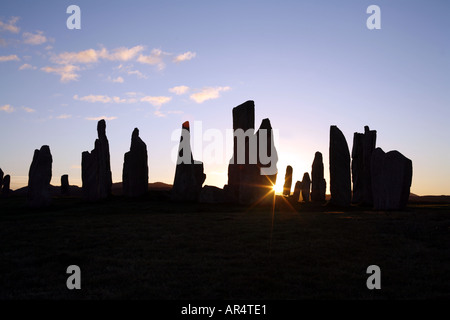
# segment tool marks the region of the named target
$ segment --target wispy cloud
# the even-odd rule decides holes
[[[20,59],[17,55],[13,54],[15,55],[1,56],[0,57],[0,62],[15,61],[20,61]]]
[[[64,83],[66,82],[78,80],[79,76],[79,74],[75,73],[75,71],[79,71],[80,67],[73,65],[69,64],[61,66],[53,67],[47,66],[40,69],[43,71],[49,73],[54,73],[60,75],[60,81]]]
[[[177,62],[187,61],[192,59],[195,58],[196,54],[197,53],[189,51],[182,54],[176,56],[173,60],[174,62],[179,63]]]
[[[112,52],[108,52],[108,50],[104,49],[103,48],[100,52],[100,56],[103,58],[114,61],[127,61],[131,60],[135,58],[137,54],[144,50],[144,46],[140,45],[130,48],[123,47],[117,48],[112,50]]]
[[[22,107],[23,110],[28,113],[33,113],[37,111],[33,109],[28,107]]]
[[[54,56],[52,56],[50,60],[55,63],[60,64],[68,65],[69,64],[85,64],[97,62],[99,59],[99,55],[97,51],[93,49],[82,50],[84,51],[74,52],[64,52]]]
[[[15,111],[15,110],[11,105],[7,104],[5,105],[4,105],[0,107],[0,111],[3,111],[7,113],[11,113]]]
[[[24,32],[23,35],[24,43],[34,45],[39,45],[44,43],[48,41],[47,37],[43,35],[43,32],[41,31],[36,31],[36,33],[35,34],[28,32]]]
[[[176,86],[172,88],[169,89],[169,92],[173,93],[177,95],[181,95],[187,93],[189,89],[189,87],[187,86],[181,85],[183,86]]]
[[[17,69],[20,70],[26,70],[30,69],[35,70],[38,68],[29,64],[26,63],[22,65]]]
[[[120,76],[116,77],[118,78],[113,78],[109,77],[108,80],[114,83],[124,83],[124,79]]]
[[[159,49],[153,49],[150,55],[146,56],[141,54],[138,58],[137,61],[144,64],[155,65],[156,65],[159,70],[163,70],[165,68],[165,64],[163,60],[164,55],[168,55],[168,54]]]
[[[19,19],[19,17],[12,17],[5,23],[0,20],[0,30],[3,30],[8,31],[14,33],[18,33],[20,30],[20,28],[16,26],[16,24]]]
[[[93,103],[99,102],[104,103],[109,103],[113,101],[114,100],[110,97],[105,95],[91,95],[80,97],[78,95],[74,95],[73,98],[75,100],[83,101]]]
[[[171,101],[172,97],[160,96],[145,96],[140,99],[141,102],[146,102],[154,106],[158,106],[159,107],[168,102]]]
[[[68,119],[72,117],[72,115],[68,114],[62,114],[56,117],[58,119]]]
[[[197,103],[202,103],[205,101],[219,98],[221,92],[225,92],[231,90],[231,88],[227,86],[223,87],[206,87],[197,92],[190,95],[190,99],[194,100]]]
[[[87,117],[84,119],[91,121],[98,121],[104,119],[102,120],[106,120],[108,121],[117,119],[118,117],[113,116],[109,117],[105,116],[102,116],[98,117]]]

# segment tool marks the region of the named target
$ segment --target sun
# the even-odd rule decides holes
[[[274,185],[273,186],[273,190],[274,190],[276,194],[282,194],[283,190],[283,183],[280,178],[280,180]]]

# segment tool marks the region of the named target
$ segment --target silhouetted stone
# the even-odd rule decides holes
[[[256,134],[257,138],[258,170],[258,175],[254,177],[257,181],[259,179],[257,196],[258,200],[265,198],[270,200],[274,193],[273,187],[276,183],[277,175],[278,171],[277,167],[278,157],[277,151],[275,146],[272,127],[269,118],[264,118]]]
[[[329,150],[330,162],[330,185],[331,197],[330,202],[335,205],[342,206],[349,206],[351,203],[351,190],[350,157],[349,149],[344,134],[335,126],[330,126],[330,146]]]
[[[52,157],[49,146],[43,145],[40,150],[36,149],[33,158],[29,171],[27,198],[27,202],[28,206],[36,208],[48,206],[51,204],[52,197],[50,191],[50,183],[52,175]]]
[[[146,145],[139,136],[139,131],[136,127],[132,134],[131,144],[129,152],[125,153],[124,158],[123,173],[122,177],[123,185],[123,193],[125,196],[134,197],[142,196],[148,192],[148,158]]]
[[[64,195],[69,195],[69,184],[68,175],[66,174],[61,176],[61,194]]]
[[[200,203],[206,203],[215,204],[222,203],[226,202],[224,191],[224,190],[214,186],[205,185],[202,189],[200,193],[199,200]]]
[[[94,148],[91,152],[85,151],[82,154],[82,186],[84,198],[90,201],[95,201],[109,197],[111,195],[112,179],[112,175],[110,167],[110,162],[109,143],[106,134],[106,124],[105,120],[100,120],[97,125],[98,139],[96,139]]]
[[[173,186],[171,192],[171,199],[174,201],[198,201],[200,193],[202,189],[202,185],[206,178],[203,169],[203,163],[199,161],[194,161],[192,154],[190,142],[190,131],[189,122],[187,121],[182,124],[182,131],[180,140],[178,156],[176,169]]]
[[[308,172],[305,172],[303,176],[302,183],[302,195],[303,201],[308,202],[309,202],[310,195],[311,181],[310,177]]]
[[[3,181],[4,173],[0,167],[0,189],[1,189],[3,185]]]
[[[366,205],[372,205],[373,201],[372,196],[371,169],[371,157],[376,145],[376,130],[370,130],[368,126],[365,126],[365,130],[364,134],[358,133],[354,133],[354,137],[352,153],[352,170],[353,194],[352,203],[362,203]]]
[[[3,197],[7,197],[10,193],[10,175],[5,175],[3,179],[2,194]]]
[[[377,210],[400,210],[406,207],[409,197],[413,171],[412,166],[412,161],[397,151],[391,151],[386,153],[380,148],[376,148],[372,155],[371,164],[372,184],[374,207]]]
[[[321,202],[325,201],[326,187],[326,183],[324,177],[324,172],[323,157],[320,152],[316,152],[312,166],[312,177],[311,175],[312,181],[311,201]]]
[[[286,196],[290,196],[292,183],[292,179],[293,169],[292,167],[288,165],[286,168],[285,178],[285,182],[283,188],[283,195]]]
[[[301,181],[297,181],[294,187],[294,191],[292,197],[294,201],[294,202],[298,202],[300,198],[300,195],[302,187],[302,183]]]

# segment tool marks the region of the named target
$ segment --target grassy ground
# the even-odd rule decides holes
[[[345,211],[327,206],[298,204],[293,209],[279,197],[274,214],[271,206],[250,208],[229,205],[173,204],[162,201],[143,199],[131,201],[118,196],[104,203],[89,204],[75,198],[59,198],[48,210],[30,210],[25,207],[25,198],[18,197],[0,200],[0,299],[249,299],[413,299],[450,298],[450,205],[411,205],[405,212],[380,212],[353,207]],[[77,264],[81,269],[81,290],[67,290],[66,285],[66,267]],[[366,285],[368,265],[378,265],[381,269],[381,290],[368,290]]]

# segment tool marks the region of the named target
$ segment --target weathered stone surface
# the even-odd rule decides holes
[[[250,204],[259,201],[263,198],[269,198],[269,195],[273,193],[273,186],[276,181],[278,156],[274,144],[273,134],[271,124],[269,119],[264,119],[256,135],[254,132],[254,101],[247,101],[233,109],[233,128],[234,132],[233,155],[228,167],[228,183],[224,189],[229,199],[233,202],[243,204]]]
[[[309,202],[310,198],[310,192],[311,184],[311,180],[308,172],[305,172],[303,176],[302,183],[302,198],[304,202]]]
[[[292,197],[292,198],[294,202],[298,202],[300,199],[300,195],[302,187],[302,183],[301,181],[297,181],[294,187],[294,191]]]
[[[283,186],[283,195],[286,196],[290,196],[291,191],[292,181],[293,168],[289,165],[286,168],[285,178],[285,182]]]
[[[406,207],[409,197],[413,171],[412,165],[412,161],[397,151],[391,151],[386,153],[380,148],[376,148],[372,155],[371,164],[372,184],[374,208],[377,210],[400,210]]]
[[[330,203],[339,206],[350,206],[351,202],[351,185],[350,162],[350,155],[348,145],[344,135],[336,126],[330,126],[330,146],[329,150],[330,162],[330,186],[331,196]]]
[[[354,137],[352,153],[352,170],[353,192],[352,203],[360,203],[366,205],[372,205],[373,201],[372,196],[371,169],[371,157],[376,145],[376,130],[370,130],[368,126],[365,126],[365,130],[364,134],[358,133],[354,133]]]
[[[174,201],[198,201],[202,186],[206,178],[204,171],[202,162],[193,160],[190,141],[190,131],[189,122],[187,121],[182,124],[182,132],[180,140],[178,157],[177,162],[173,186],[171,192],[171,199]]]
[[[148,157],[146,144],[141,139],[139,136],[139,131],[136,127],[132,134],[131,144],[129,152],[125,153],[122,178],[123,194],[129,197],[136,197],[144,195],[148,192],[148,182],[149,178],[148,167]]]
[[[95,142],[95,147],[91,152],[85,151],[82,154],[82,183],[83,195],[86,200],[95,201],[109,197],[111,195],[112,179],[112,175],[110,167],[110,162],[109,143],[106,134],[106,124],[105,120],[99,120],[97,127],[98,137]]]
[[[49,146],[43,145],[40,150],[36,149],[33,158],[29,171],[27,198],[27,202],[28,206],[36,208],[48,206],[51,204],[52,197],[50,191],[50,183],[52,175],[52,157]]]
[[[312,201],[321,202],[325,201],[326,193],[326,183],[324,177],[324,172],[323,157],[320,152],[316,152],[312,166],[312,186],[311,199]]]
[[[199,200],[200,203],[204,203],[217,204],[226,202],[225,194],[223,189],[217,188],[219,187],[205,185],[202,189],[200,193]]]
[[[66,174],[61,176],[61,194],[64,195],[69,195],[69,182],[68,175]]]
[[[10,175],[5,175],[3,179],[2,193],[2,197],[3,196],[5,197],[9,195],[11,190],[10,189]]]

